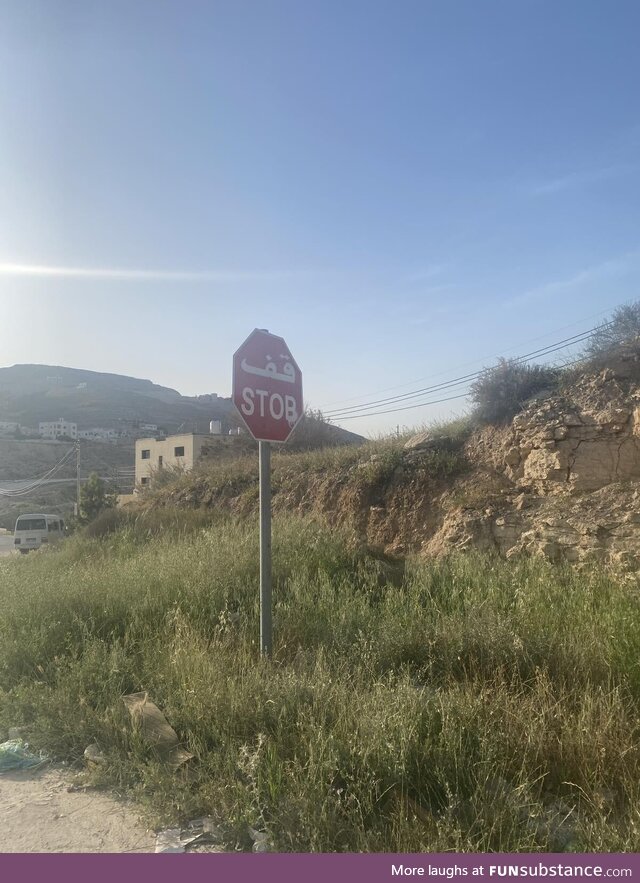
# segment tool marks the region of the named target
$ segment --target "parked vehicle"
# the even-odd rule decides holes
[[[26,554],[30,551],[39,548],[44,544],[59,542],[65,535],[65,526],[64,521],[59,515],[39,514],[24,514],[17,519],[14,532],[14,545],[22,554]]]

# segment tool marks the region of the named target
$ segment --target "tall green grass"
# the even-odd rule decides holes
[[[307,519],[276,519],[274,538],[274,659],[263,662],[258,653],[258,542],[254,528],[231,519],[192,513],[188,522],[170,513],[135,520],[100,538],[76,537],[55,551],[0,563],[0,727],[25,726],[31,743],[56,757],[79,762],[86,745],[97,740],[108,758],[100,780],[128,788],[148,803],[159,823],[213,814],[226,831],[229,847],[249,848],[249,826],[267,831],[276,850],[363,851],[521,850],[638,851],[640,844],[640,622],[637,587],[619,584],[600,570],[579,572],[533,560],[509,561],[473,556],[401,565],[349,546],[341,535]],[[194,758],[185,769],[173,773],[132,730],[121,696],[144,689],[163,710]]]

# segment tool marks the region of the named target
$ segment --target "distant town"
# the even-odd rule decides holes
[[[104,427],[95,427],[88,429],[80,430],[77,423],[67,420],[62,416],[55,420],[39,422],[37,428],[22,425],[15,421],[0,421],[0,437],[11,437],[40,438],[59,441],[83,439],[91,441],[108,443],[115,442],[119,439],[135,439],[151,434],[163,432],[156,423],[138,423],[134,421],[127,427],[120,430]],[[221,420],[212,420],[209,426],[209,435],[222,435],[223,429]],[[232,430],[228,430],[229,434],[234,434]]]

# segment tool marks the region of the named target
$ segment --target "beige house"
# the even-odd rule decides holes
[[[161,439],[150,437],[137,439],[135,443],[135,483],[137,488],[148,485],[153,474],[160,469],[179,466],[189,472],[202,455],[203,448],[211,441],[210,436],[186,433],[171,436]]]

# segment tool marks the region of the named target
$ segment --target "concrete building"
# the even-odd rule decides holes
[[[162,439],[151,437],[137,439],[135,445],[135,479],[136,487],[143,487],[148,485],[153,474],[159,469],[171,467],[180,467],[190,471],[201,457],[203,450],[212,439],[209,435],[184,434],[172,435]]]
[[[13,435],[18,432],[20,427],[18,422],[0,421],[0,436],[6,436]]]
[[[98,427],[91,429],[78,431],[78,437],[84,439],[101,442],[111,442],[115,441],[119,438],[120,434],[117,430]]]
[[[61,437],[65,437],[73,439],[77,439],[78,435],[77,424],[69,422],[60,417],[57,421],[47,421],[39,423],[39,435],[45,438],[56,439]]]

